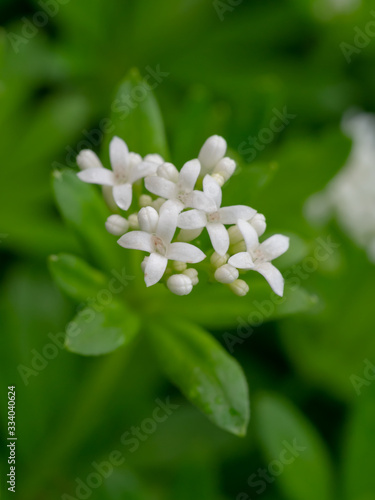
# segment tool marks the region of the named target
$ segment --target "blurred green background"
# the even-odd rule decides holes
[[[26,500],[90,498],[98,500],[273,499],[298,500],[322,499],[375,500],[375,412],[374,269],[365,252],[339,226],[334,216],[318,227],[304,217],[305,200],[325,187],[347,161],[352,142],[341,130],[341,120],[347,109],[375,110],[375,42],[370,35],[358,36],[358,29],[371,31],[373,3],[326,0],[172,0],[93,0],[35,1],[0,0],[0,192],[1,312],[0,371],[2,384],[1,425],[3,439],[6,433],[6,396],[8,384],[17,386],[17,497]],[[106,127],[117,86],[133,66],[144,76],[155,70],[164,73],[154,91],[163,115],[172,160],[178,165],[196,155],[208,135],[223,134],[240,167],[223,196],[255,207],[267,217],[269,231],[291,235],[291,250],[278,262],[286,277],[308,290],[315,302],[309,310],[254,326],[252,335],[235,345],[232,353],[243,367],[250,387],[252,416],[247,437],[240,439],[214,427],[161,374],[146,343],[139,342],[129,358],[121,351],[99,358],[85,358],[60,350],[57,356],[48,361],[38,358],[50,336],[63,333],[77,306],[61,295],[49,274],[46,260],[51,253],[76,252],[79,244],[60,220],[51,191],[51,171],[63,165],[75,168],[75,155],[84,147],[99,151],[101,142],[110,140]],[[120,442],[123,434],[152,415],[157,397],[163,401],[168,397],[180,407],[133,451]],[[77,497],[77,477],[85,483],[97,464],[107,461],[115,449],[125,458],[99,487],[83,488]],[[271,139],[261,142],[255,154],[248,137],[259,138],[276,114],[286,111],[293,116]],[[7,450],[2,438],[1,496],[13,498],[6,488]],[[238,335],[242,319],[231,329],[210,329],[227,349],[226,334]],[[296,440],[303,449],[282,462],[283,451]],[[31,370],[24,383],[19,365]],[[324,259],[313,259],[323,249]],[[322,242],[334,242],[327,250]]]

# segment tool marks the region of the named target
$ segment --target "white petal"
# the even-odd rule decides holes
[[[179,172],[177,169],[172,163],[167,162],[157,167],[157,175],[175,183],[177,183],[179,178]]]
[[[245,269],[249,270],[254,268],[254,264],[252,259],[248,252],[240,252],[236,254],[229,258],[228,263],[238,269]]]
[[[243,219],[239,219],[237,222],[238,227],[242,234],[243,235],[247,250],[249,252],[256,249],[259,245],[259,241],[257,233],[253,227]]]
[[[168,262],[167,258],[164,257],[159,254],[155,253],[151,253],[147,261],[145,268],[145,272],[144,276],[146,285],[148,287],[153,285],[160,281],[164,274]]]
[[[132,200],[132,185],[128,183],[125,184],[117,185],[113,187],[113,196],[116,203],[121,209],[126,210],[130,207]]]
[[[103,168],[103,166],[100,160],[96,154],[92,151],[87,149],[81,151],[78,155],[76,159],[78,166],[83,170],[90,168]]]
[[[194,210],[189,210],[180,214],[178,218],[177,227],[184,229],[193,229],[202,228],[206,226],[207,222],[207,218],[206,213],[196,209],[192,209]]]
[[[255,266],[254,270],[258,272],[263,275],[275,293],[280,296],[283,296],[284,286],[284,279],[279,270],[270,263],[269,262],[265,262]]]
[[[152,252],[154,248],[152,242],[152,236],[148,233],[141,231],[131,231],[122,236],[117,242],[121,246],[125,248],[131,249],[135,249],[148,252]]]
[[[222,192],[221,188],[218,184],[210,175],[206,175],[203,180],[203,188],[204,194],[206,194],[209,198],[213,199],[216,205],[216,209],[219,209],[221,205],[222,201]]]
[[[88,168],[76,174],[82,181],[89,183],[102,185],[113,186],[114,180],[113,172],[105,168]]]
[[[210,237],[210,239],[214,249],[219,255],[224,256],[228,250],[230,242],[228,233],[224,225],[219,223],[209,223],[206,227]]]
[[[171,199],[175,198],[176,194],[176,184],[170,181],[160,177],[156,176],[150,176],[145,179],[145,185],[147,190],[154,194],[167,199]]]
[[[214,135],[207,139],[200,151],[198,158],[206,171],[214,167],[219,160],[224,157],[227,148],[227,144],[224,138],[217,135]]]
[[[256,214],[256,210],[253,209],[247,206],[239,205],[232,206],[224,207],[220,208],[219,212],[220,216],[220,219],[223,224],[236,224],[239,219],[248,220],[252,218]]]
[[[165,243],[169,243],[172,239],[176,231],[177,225],[178,216],[182,209],[183,205],[175,200],[169,200],[161,206],[159,214],[159,221],[157,226],[156,233],[163,241]]]
[[[178,185],[184,192],[189,192],[193,190],[200,172],[201,168],[199,161],[197,159],[186,162],[180,171]]]
[[[188,243],[181,242],[177,242],[171,244],[168,249],[167,254],[168,259],[180,261],[188,263],[197,263],[203,260],[206,256],[202,251],[193,245]]]
[[[192,191],[187,197],[185,202],[185,206],[188,207],[199,209],[207,213],[211,213],[217,210],[215,202],[211,199],[206,196],[203,192],[199,191]]]
[[[128,170],[129,164],[129,151],[127,146],[125,142],[121,139],[115,136],[111,141],[110,146],[110,158],[112,170],[120,174],[126,174]]]
[[[277,234],[272,236],[259,245],[259,249],[263,255],[266,260],[270,261],[278,257],[287,251],[289,247],[289,238],[281,234]]]
[[[156,174],[157,166],[155,163],[151,162],[141,162],[136,165],[135,164],[131,170],[130,178],[130,182],[133,183],[142,178]]]
[[[204,228],[199,228],[195,229],[181,229],[177,237],[177,241],[185,242],[189,242],[193,240],[199,236],[202,232]]]

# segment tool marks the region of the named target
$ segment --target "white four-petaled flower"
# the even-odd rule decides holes
[[[118,207],[124,210],[128,210],[132,201],[132,187],[133,183],[146,176],[155,173],[158,166],[156,162],[150,161],[142,162],[142,158],[138,154],[130,153],[126,144],[121,138],[114,137],[110,144],[110,156],[112,171],[103,167],[98,157],[92,151],[84,150],[77,156],[77,163],[84,169],[76,175],[83,181],[89,183],[112,187],[113,197]],[[92,168],[89,167],[89,161],[92,161]]]
[[[160,210],[160,214],[151,207],[146,207],[141,209],[138,216],[141,231],[133,231],[122,236],[117,242],[125,248],[142,250],[151,253],[145,266],[145,281],[147,287],[156,284],[163,276],[167,266],[168,260],[172,260],[190,263],[197,263],[203,260],[206,256],[201,250],[191,244],[179,242],[171,243],[173,237],[176,230],[178,215],[182,206],[171,199],[163,204]]]
[[[247,251],[238,253],[232,256],[228,261],[230,265],[238,269],[253,270],[258,272],[263,275],[268,282],[272,289],[277,295],[282,296],[284,287],[284,280],[279,270],[271,264],[272,260],[278,257],[287,251],[289,247],[289,238],[283,235],[277,234],[272,236],[260,244],[256,230],[249,223],[244,220],[240,219],[237,223],[245,242]]]
[[[194,190],[195,185],[201,169],[200,162],[196,159],[185,163],[178,175],[174,181],[165,178],[164,170],[163,166],[158,167],[164,176],[158,175],[154,175],[146,178],[145,183],[146,189],[152,193],[168,200],[175,200],[181,203],[182,207],[203,208],[209,210],[214,210],[215,206],[213,201],[206,196],[202,191]]]
[[[225,255],[229,247],[230,241],[227,229],[225,228],[224,224],[236,224],[238,219],[250,220],[256,213],[255,209],[246,206],[240,205],[225,207],[221,208],[222,198],[222,191],[220,187],[212,177],[206,175],[203,181],[203,191],[207,198],[212,199],[215,207],[214,210],[206,210],[204,206],[200,206],[196,209],[190,210],[180,214],[178,218],[178,227],[185,230],[190,230],[207,228],[214,250],[221,256]]]

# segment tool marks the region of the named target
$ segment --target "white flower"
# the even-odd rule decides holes
[[[115,214],[108,216],[105,226],[108,232],[114,235],[118,236],[123,234],[126,233],[129,228],[129,223],[126,219],[119,215]]]
[[[214,204],[212,200],[208,199],[206,195],[200,191],[193,190],[200,172],[201,167],[198,160],[192,160],[184,164],[175,181],[170,180],[164,177],[154,175],[146,178],[145,183],[146,188],[152,193],[166,199],[179,201],[185,207],[205,207],[205,209],[210,210],[214,208]],[[171,164],[163,164],[161,168]]]
[[[110,156],[112,171],[103,167],[98,157],[92,152],[85,150],[77,157],[77,161],[83,170],[76,175],[84,182],[113,187],[113,196],[117,206],[126,211],[130,207],[132,200],[132,184],[145,176],[150,175],[156,172],[157,164],[153,162],[142,162],[142,158],[138,155],[134,153],[129,153],[126,143],[118,137],[114,137],[110,144]],[[88,167],[88,161],[92,162],[92,168]]]
[[[197,229],[206,227],[210,237],[214,250],[220,255],[224,256],[229,247],[230,241],[227,229],[225,228],[224,224],[235,224],[238,219],[250,219],[256,214],[255,210],[249,207],[241,205],[220,208],[222,200],[222,192],[220,186],[207,174],[203,181],[203,193],[214,202],[214,210],[206,210],[203,206],[199,206],[200,210],[196,209],[187,211],[181,214],[178,219],[178,227],[187,230]]]
[[[200,162],[202,167],[202,175],[212,172],[218,162],[224,158],[227,148],[227,144],[224,138],[217,135],[215,135],[208,138],[202,147],[198,156]]]
[[[167,266],[168,260],[174,260],[189,263],[196,263],[201,261],[206,257],[204,253],[196,247],[190,244],[180,242],[170,243],[173,237],[177,226],[177,218],[182,206],[174,201],[166,201],[160,209],[160,215],[151,207],[147,207],[147,217],[142,215],[143,208],[139,214],[139,220],[142,225],[144,220],[147,220],[148,229],[153,229],[153,232],[139,231],[134,231],[126,234],[119,239],[117,243],[126,248],[142,250],[151,253],[145,266],[145,282],[147,286],[155,285],[163,276]],[[153,211],[152,217],[150,210]]]
[[[271,261],[286,252],[289,247],[289,238],[279,234],[272,236],[260,244],[256,230],[250,224],[244,220],[239,220],[237,223],[245,241],[247,251],[238,253],[229,258],[228,263],[238,269],[254,270],[263,275],[270,285],[273,290],[277,295],[282,296],[284,287],[284,280],[278,269],[271,264]]]

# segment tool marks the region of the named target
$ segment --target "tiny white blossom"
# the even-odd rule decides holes
[[[205,210],[204,206],[199,206],[200,209],[195,209],[187,211],[181,214],[178,219],[178,227],[185,230],[190,230],[207,228],[214,250],[220,255],[225,255],[229,247],[230,242],[228,232],[223,224],[235,224],[238,219],[250,219],[256,214],[255,210],[249,207],[241,205],[226,207],[221,208],[222,196],[222,192],[220,186],[207,174],[203,181],[203,193],[214,202],[214,210]]]
[[[201,191],[194,190],[195,185],[199,175],[201,167],[198,160],[192,160],[186,163],[185,163],[178,175],[178,179],[174,182],[158,175],[150,176],[146,178],[145,183],[146,188],[152,193],[166,199],[179,201],[185,207],[191,207],[195,208],[200,207],[204,207],[208,210],[214,209],[214,203]]]
[[[128,210],[132,201],[132,184],[145,176],[150,175],[156,172],[157,164],[152,162],[142,162],[142,158],[138,154],[130,153],[126,144],[121,138],[114,137],[110,144],[110,156],[112,171],[103,167],[99,159],[93,152],[89,153],[87,149],[78,156],[77,161],[86,167],[86,168],[77,174],[82,181],[95,184],[112,187],[113,197],[118,207],[124,210]],[[87,163],[91,157],[92,164],[92,168],[87,168]]]
[[[202,261],[206,256],[201,250],[191,244],[179,242],[171,243],[173,237],[177,226],[177,218],[182,206],[174,201],[171,200],[164,203],[160,210],[160,215],[152,207],[146,207],[154,211],[153,216],[148,215],[148,219],[157,220],[156,229],[151,233],[144,231],[134,231],[126,234],[119,239],[118,243],[125,248],[136,249],[149,252],[150,255],[145,266],[145,282],[147,287],[156,284],[163,276],[169,260],[178,261],[189,263],[196,263]],[[154,229],[154,227],[150,223],[150,229]]]
[[[118,236],[123,234],[126,233],[129,228],[129,224],[127,220],[121,216],[116,214],[115,214],[108,216],[105,226],[108,232],[114,235]]]
[[[167,281],[167,286],[171,292],[175,294],[180,296],[187,295],[192,291],[193,285],[192,281],[188,275],[182,274],[176,274],[169,277]]]
[[[249,223],[244,220],[239,220],[237,223],[245,241],[247,251],[238,253],[229,258],[228,263],[238,269],[254,270],[263,275],[273,290],[277,295],[282,296],[284,287],[284,280],[278,269],[271,264],[271,261],[286,252],[289,247],[289,238],[279,234],[272,236],[260,244],[256,230]]]

